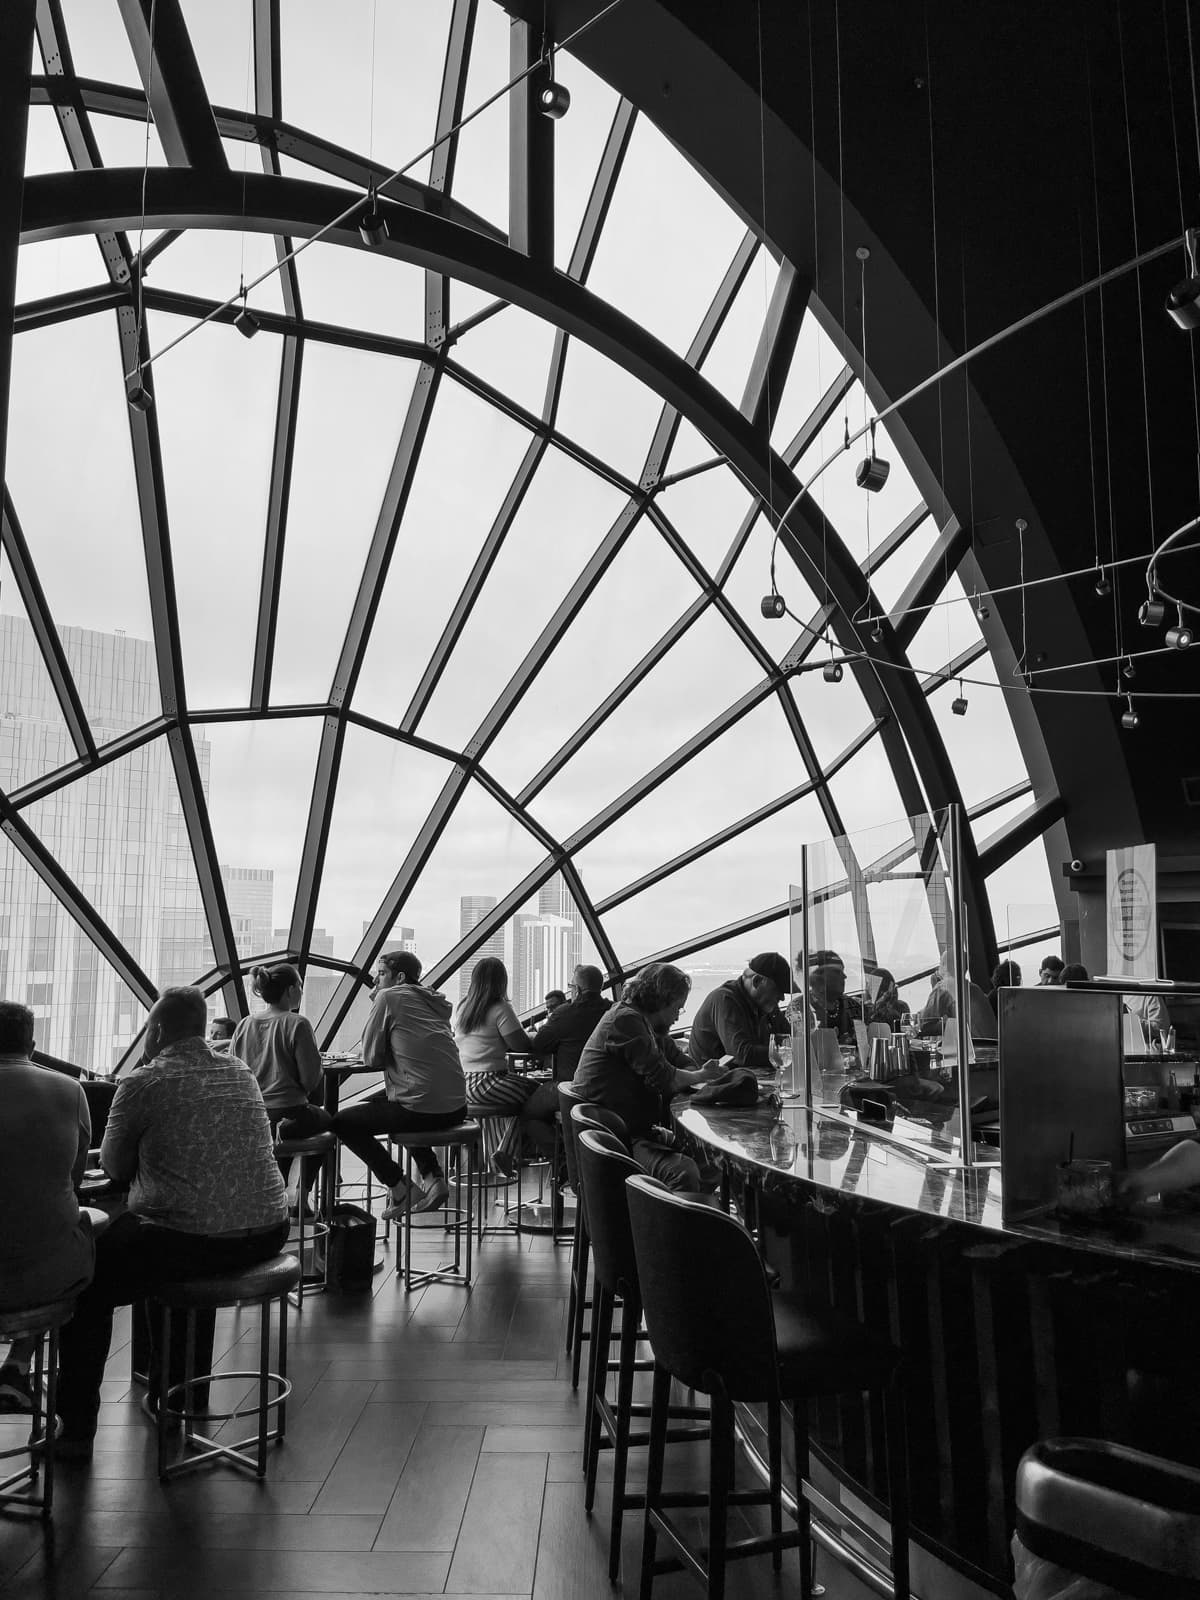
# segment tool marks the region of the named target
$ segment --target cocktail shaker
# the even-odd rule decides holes
[[[885,1083],[892,1074],[892,1064],[890,1058],[890,1040],[883,1037],[874,1037],[870,1041],[868,1064],[868,1077],[871,1082]]]

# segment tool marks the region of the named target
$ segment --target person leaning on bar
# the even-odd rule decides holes
[[[688,1048],[693,1065],[701,1066],[708,1060],[730,1055],[733,1065],[767,1073],[773,1070],[772,1041],[791,1032],[779,1009],[779,1003],[790,990],[791,976],[788,961],[778,953],[766,952],[750,958],[742,975],[719,986],[702,999],[692,1024]]]
[[[623,997],[604,1014],[584,1049],[572,1084],[587,1100],[619,1114],[627,1127],[633,1158],[647,1173],[677,1192],[700,1192],[701,1185],[697,1163],[655,1137],[655,1128],[667,1117],[666,1101],[674,1093],[721,1075],[719,1063],[714,1060],[697,1067],[668,1034],[690,992],[691,979],[674,965],[651,963],[625,985]]]

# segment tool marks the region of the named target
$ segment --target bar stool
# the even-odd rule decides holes
[[[324,1292],[328,1285],[328,1246],[335,1182],[334,1173],[338,1142],[333,1132],[323,1132],[313,1135],[294,1138],[278,1138],[273,1146],[276,1159],[292,1158],[300,1161],[300,1176],[297,1188],[299,1197],[296,1235],[288,1241],[297,1251],[302,1273],[290,1303],[298,1310],[302,1310],[305,1294]],[[305,1158],[319,1158],[320,1166],[316,1191],[317,1205],[310,1229],[306,1229],[306,1212],[304,1162]],[[303,1270],[306,1248],[313,1252],[313,1270],[306,1274]],[[322,1242],[321,1269],[316,1271],[317,1251]]]
[[[569,1178],[576,1191],[576,1238],[572,1254],[572,1274],[568,1305],[567,1332],[567,1348],[572,1358],[571,1384],[573,1390],[578,1388],[583,1344],[591,1338],[584,1324],[591,1303],[586,1296],[590,1255],[590,1242],[585,1199],[578,1164],[578,1135],[585,1128],[613,1133],[627,1148],[628,1140],[626,1127],[620,1116],[588,1102],[568,1085],[559,1085],[559,1091],[563,1112],[564,1149]]]
[[[706,1587],[710,1600],[723,1600],[726,1562],[770,1551],[775,1571],[781,1570],[783,1549],[799,1548],[801,1600],[812,1595],[810,1511],[805,1484],[808,1469],[807,1402],[813,1396],[873,1391],[883,1394],[892,1544],[893,1600],[909,1600],[907,1487],[902,1403],[896,1379],[901,1355],[887,1340],[832,1310],[810,1310],[798,1296],[771,1292],[754,1241],[742,1224],[699,1197],[676,1194],[643,1174],[626,1179],[627,1199],[647,1329],[655,1359],[640,1596],[649,1600],[655,1574],[675,1568],[675,1561],[656,1561],[657,1536],[664,1533],[685,1566]],[[662,1488],[671,1378],[711,1397],[710,1469],[708,1496],[664,1495]],[[766,1403],[770,1486],[762,1491],[733,1491],[734,1402]],[[797,1484],[797,1527],[785,1533],[782,1524],[782,1401],[791,1400]],[[729,1505],[769,1505],[770,1534],[729,1542],[726,1524]],[[706,1504],[709,1514],[707,1550],[693,1549],[667,1511],[674,1506]]]
[[[45,1522],[52,1514],[54,1485],[59,1328],[70,1319],[75,1306],[75,1296],[18,1311],[0,1311],[0,1343],[31,1338],[36,1340],[31,1376],[34,1399],[33,1414],[15,1413],[12,1420],[23,1429],[27,1421],[31,1429],[24,1443],[0,1450],[0,1461],[28,1454],[27,1464],[0,1480],[0,1505],[37,1511]],[[34,1489],[40,1469],[43,1474],[40,1495]],[[45,1449],[37,1450],[43,1440]]]
[[[637,1359],[637,1342],[646,1336],[641,1332],[642,1304],[625,1190],[626,1179],[642,1172],[613,1133],[585,1129],[578,1136],[578,1161],[587,1202],[595,1280],[585,1418],[585,1510],[592,1512],[600,1450],[610,1445],[614,1452],[608,1574],[612,1584],[618,1579],[623,1511],[645,1506],[644,1495],[625,1493],[628,1449],[649,1443],[649,1433],[630,1431],[633,1417],[649,1417],[650,1407],[632,1403],[635,1372],[653,1370],[653,1361]],[[618,1299],[621,1305],[616,1404],[610,1404],[607,1394],[608,1358],[614,1312]],[[667,1429],[667,1443],[707,1439],[706,1425]],[[671,1419],[707,1419],[708,1413],[692,1406],[669,1407]]]
[[[290,1296],[302,1277],[300,1263],[294,1255],[281,1254],[262,1263],[233,1272],[156,1284],[153,1299],[161,1307],[161,1373],[157,1398],[158,1476],[164,1482],[209,1461],[221,1459],[265,1477],[268,1443],[285,1438],[285,1403],[292,1387],[287,1378],[287,1313]],[[260,1307],[260,1348],[258,1369],[196,1375],[194,1341],[195,1313],[239,1306]],[[220,1380],[256,1378],[259,1393],[255,1407],[222,1412],[192,1412],[190,1405],[193,1388]],[[257,1417],[257,1433],[232,1444],[221,1443],[199,1432],[194,1425],[230,1421],[246,1416]],[[176,1312],[188,1316],[184,1379],[175,1385],[170,1382],[171,1321]],[[176,1420],[184,1422],[183,1453],[175,1462],[167,1462],[168,1428]],[[277,1370],[271,1370],[271,1306],[278,1301]],[[174,1408],[171,1401],[182,1396],[182,1407]],[[277,1413],[275,1427],[270,1427],[272,1410]],[[255,1454],[246,1453],[253,1444]]]
[[[1200,1590],[1200,1471],[1126,1447],[1093,1439],[1063,1438],[1039,1442],[1026,1451],[1018,1467],[1016,1483],[1016,1531],[1013,1542],[1017,1594],[1021,1593],[1023,1572],[1040,1559],[1065,1569],[1061,1588],[1076,1576],[1144,1600],[1192,1600]]]
[[[468,1120],[447,1128],[414,1132],[393,1132],[388,1135],[389,1144],[404,1152],[404,1174],[408,1192],[404,1205],[402,1226],[397,1230],[401,1240],[401,1268],[396,1275],[397,1283],[403,1282],[406,1292],[434,1283],[456,1283],[469,1288],[472,1274],[472,1237],[475,1225],[475,1201],[483,1130],[478,1121]],[[454,1260],[420,1272],[412,1269],[412,1209],[413,1173],[412,1152],[415,1147],[430,1147],[442,1150],[444,1166],[449,1167],[451,1149],[458,1151],[458,1193],[456,1199],[441,1208],[445,1231],[454,1231]],[[466,1191],[463,1195],[463,1156],[466,1161]],[[464,1270],[462,1239],[464,1229],[466,1237]]]

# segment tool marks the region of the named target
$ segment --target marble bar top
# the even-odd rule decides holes
[[[678,1125],[707,1151],[757,1182],[768,1198],[807,1200],[815,1189],[835,1199],[874,1203],[904,1213],[961,1224],[979,1231],[979,1242],[1036,1241],[1140,1263],[1167,1265],[1200,1273],[1200,1192],[1163,1202],[1150,1201],[1086,1222],[1059,1220],[1053,1214],[1015,1223],[1003,1219],[1001,1171],[997,1163],[966,1169],[932,1141],[906,1144],[893,1135],[856,1121],[851,1113],[828,1108],[784,1107],[781,1111],[769,1100],[750,1108],[698,1107],[681,1098],[672,1107]]]

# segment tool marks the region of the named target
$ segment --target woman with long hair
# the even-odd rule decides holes
[[[454,1031],[466,1080],[468,1114],[473,1117],[504,1119],[505,1125],[498,1147],[491,1156],[491,1165],[504,1176],[511,1176],[519,1151],[519,1133],[516,1119],[537,1085],[531,1080],[510,1070],[507,1053],[529,1051],[534,1043],[519,1021],[508,997],[508,973],[503,961],[488,956],[475,963],[466,997],[460,1002]]]
[[[299,1013],[303,984],[298,970],[290,962],[252,968],[252,992],[265,1002],[265,1009],[240,1021],[228,1046],[229,1055],[244,1062],[259,1083],[274,1138],[305,1138],[329,1129],[331,1118],[318,1102],[322,1084],[322,1061],[311,1023]],[[312,1186],[320,1166],[311,1160],[304,1184],[305,1192]],[[279,1163],[286,1182],[292,1158],[282,1157]]]

